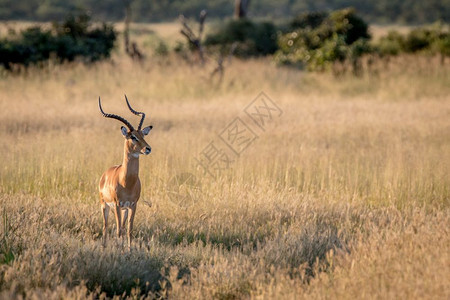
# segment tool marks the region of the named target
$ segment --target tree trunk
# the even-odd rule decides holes
[[[235,0],[235,8],[234,17],[237,19],[245,18],[247,17],[249,2],[250,4],[250,0]]]
[[[131,21],[131,1],[123,0],[123,2],[125,7],[125,11],[124,30],[124,43],[125,51],[128,55],[130,53],[130,49],[129,30],[129,25]]]

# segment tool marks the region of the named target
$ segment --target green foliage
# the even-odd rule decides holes
[[[416,29],[411,31],[407,36],[404,45],[404,50],[407,52],[416,52],[428,48],[432,42],[433,39],[435,38],[433,33],[430,29],[424,28],[418,28]]]
[[[232,44],[236,45],[235,53],[237,56],[244,57],[273,54],[277,49],[277,34],[275,25],[270,22],[253,22],[248,19],[242,19],[238,20],[230,20],[221,28],[206,37],[205,42],[205,46],[212,46],[231,47]]]
[[[328,14],[324,12],[308,12],[300,14],[296,17],[290,22],[290,26],[292,30],[294,30],[298,28],[309,28],[313,29],[319,27],[325,20],[328,16]]]
[[[431,46],[432,49],[436,52],[440,53],[443,56],[441,57],[448,56],[450,57],[450,34],[448,33],[445,35],[444,35],[437,40],[435,40]]]
[[[169,48],[165,42],[161,41],[160,40],[154,50],[155,55],[160,56],[167,56],[169,53]]]
[[[354,74],[358,74],[361,70],[361,56],[370,53],[375,53],[381,56],[392,56],[404,53],[419,53],[440,54],[442,63],[450,53],[450,34],[449,27],[438,22],[431,26],[417,28],[404,35],[392,30],[386,36],[382,37],[376,43],[368,44],[370,37],[368,30],[368,25],[356,14],[354,9],[349,8],[332,12],[327,17],[322,13],[313,13],[300,15],[291,22],[291,26],[300,26],[291,32],[280,36],[278,43],[280,48],[275,55],[275,59],[278,63],[304,66],[309,70],[324,70],[336,63],[349,63]]]
[[[72,61],[79,58],[83,61],[88,62],[96,61],[109,56],[114,44],[116,38],[116,34],[112,26],[104,24],[98,27],[91,28],[90,21],[90,16],[83,14],[75,17],[71,15],[62,23],[53,23],[52,29],[48,30],[37,26],[23,30],[17,37],[7,38],[0,39],[0,65],[3,65],[6,69],[10,69],[13,64],[18,64],[26,66],[44,61],[53,58],[59,62],[68,61]]]
[[[450,0],[411,0],[407,1],[397,0],[380,0],[376,1],[368,0],[281,0],[277,1],[265,0],[251,1],[249,9],[252,16],[261,17],[289,17],[307,11],[335,10],[347,6],[355,7],[365,19],[371,22],[384,23],[400,22],[414,24],[430,23],[439,20],[450,23]],[[62,0],[0,0],[0,19],[7,20],[15,19],[19,20],[30,19],[43,21],[56,20],[61,20],[69,13],[77,9],[82,9],[90,11],[98,18],[114,21],[122,20],[124,16],[123,1],[105,0],[101,1],[89,0],[66,1]],[[133,20],[144,22],[155,22],[176,19],[180,13],[190,17],[196,16],[201,9],[207,9],[209,18],[222,18],[231,16],[233,12],[233,1],[227,0],[218,0],[202,1],[194,0],[176,1],[172,0],[158,1],[134,0],[131,4]]]
[[[344,37],[346,44],[351,44],[361,38],[367,39],[371,37],[368,32],[368,24],[361,18],[356,14],[355,8],[345,8],[347,9],[338,10],[331,13],[329,17],[333,31],[340,35]]]
[[[304,14],[296,18],[291,24],[297,24],[301,27],[292,32],[282,35],[279,39],[279,50],[275,56],[276,61],[283,64],[296,64],[305,65],[310,70],[323,70],[335,62],[344,62],[349,59],[355,68],[358,64],[356,60],[365,53],[372,51],[367,42],[370,37],[368,30],[368,26],[360,17],[356,15],[355,10],[351,8],[345,9],[333,12],[329,16],[322,13],[318,13]]]
[[[405,42],[405,40],[404,36],[397,32],[398,31],[390,30],[386,36],[381,37],[377,45],[379,53],[383,56],[387,55],[391,55],[393,56],[397,55],[403,51],[403,46]]]
[[[322,70],[327,67],[330,62],[339,61],[344,61],[347,56],[348,48],[343,37],[339,35],[335,34],[330,38],[325,40],[321,47],[311,51],[311,59],[309,62],[309,69],[314,70]]]
[[[450,56],[450,32],[448,28],[444,28],[441,24],[438,23],[428,27],[420,27],[410,31],[407,35],[403,35],[395,31],[390,31],[387,36],[381,38],[375,45],[376,51],[382,56],[388,56],[397,55],[401,53],[419,53],[439,54],[443,57]]]

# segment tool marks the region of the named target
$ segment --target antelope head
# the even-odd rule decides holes
[[[99,99],[99,107],[100,111],[104,117],[108,118],[112,118],[120,121],[127,126],[121,126],[121,134],[125,137],[127,146],[129,150],[130,154],[137,158],[140,154],[147,155],[151,153],[151,148],[144,138],[147,136],[153,127],[152,126],[148,126],[142,129],[141,130],[145,117],[145,113],[136,111],[132,108],[125,94],[125,99],[128,107],[131,112],[136,115],[140,115],[141,119],[137,129],[136,129],[124,118],[118,115],[105,113],[102,108],[101,103],[100,96]]]

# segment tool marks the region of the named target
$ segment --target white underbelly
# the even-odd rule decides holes
[[[135,204],[134,202],[126,201],[122,201],[124,202],[119,202],[119,205],[122,209],[131,208],[135,206]],[[114,202],[106,202],[106,204],[112,208],[114,208],[116,207],[116,203]]]

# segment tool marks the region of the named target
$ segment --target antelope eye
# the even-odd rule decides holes
[[[132,136],[130,137],[133,141],[137,141],[137,139],[134,135],[130,135]]]

